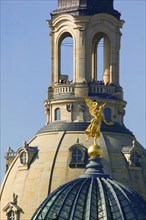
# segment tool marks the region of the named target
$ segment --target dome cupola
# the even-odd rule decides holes
[[[146,203],[143,198],[138,195],[137,193],[126,187],[122,184],[112,179],[108,175],[103,173],[103,167],[101,163],[102,152],[102,148],[97,144],[97,139],[99,138],[101,131],[100,132],[101,126],[100,120],[102,120],[102,112],[105,104],[101,105],[97,111],[97,107],[98,103],[91,100],[87,97],[85,97],[85,100],[90,112],[94,118],[89,125],[85,131],[87,137],[86,142],[91,136],[94,140],[94,142],[88,149],[89,163],[86,167],[85,175],[84,173],[78,178],[67,183],[61,186],[49,195],[40,206],[31,219],[32,220],[47,220],[51,219],[62,220],[125,220],[146,220]],[[110,126],[110,123],[107,124]]]
[[[90,162],[84,175],[79,178],[69,182],[63,185],[50,194],[44,201],[40,206],[31,219],[32,220],[50,220],[54,219],[63,220],[90,220],[98,220],[96,219],[105,220],[105,219],[112,220],[146,220],[146,202],[135,192],[126,187],[122,184],[112,179],[107,175],[104,174],[102,170],[102,166],[100,163],[100,158],[91,158]]]

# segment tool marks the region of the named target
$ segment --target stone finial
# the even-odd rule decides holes
[[[28,145],[27,141],[26,140],[23,142],[23,146],[26,148]]]
[[[136,143],[136,139],[135,138],[132,142],[132,147],[135,147]]]
[[[76,138],[76,143],[79,144],[79,138]]]
[[[18,194],[17,196],[14,192],[13,195],[13,203],[16,204],[17,204]]]

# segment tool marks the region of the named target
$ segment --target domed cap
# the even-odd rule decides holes
[[[89,159],[91,160],[87,170],[85,174],[79,178],[65,184],[60,187],[48,196],[45,200],[41,205],[33,216],[31,220],[46,220],[51,219],[66,220],[104,220],[109,219],[116,220],[146,220],[146,202],[138,194],[131,190],[127,188],[123,185],[111,179],[106,175],[102,171],[101,165],[96,161],[99,159]],[[99,170],[96,172],[95,170]]]
[[[116,10],[113,7],[113,0],[58,0],[58,8],[52,12],[52,16],[63,13],[67,13],[78,16],[91,16],[100,13],[106,13],[110,14],[119,19],[120,19],[120,13]]]

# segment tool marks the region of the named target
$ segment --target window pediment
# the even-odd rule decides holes
[[[29,146],[25,141],[25,145],[21,148],[20,149],[18,152],[18,153],[20,160],[20,170],[23,169],[28,169],[31,163],[33,162],[34,158],[38,152],[38,148],[36,147],[29,147]]]
[[[13,197],[13,202],[9,202],[3,209],[4,212],[6,212],[7,220],[19,220],[20,214],[22,211],[22,210],[17,204],[18,197],[14,192]]]
[[[136,142],[135,140],[133,141],[131,146],[123,146],[122,151],[121,151],[126,159],[128,163],[129,166],[134,167],[141,167],[142,152],[139,149],[138,147],[137,149]]]

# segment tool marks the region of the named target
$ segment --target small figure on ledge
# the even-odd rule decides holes
[[[100,132],[101,128],[101,125],[102,121],[106,124],[110,126],[110,125],[114,124],[111,122],[107,122],[104,117],[103,110],[106,104],[107,103],[105,103],[97,108],[98,107],[98,103],[94,101],[93,101],[89,98],[88,97],[84,97],[85,100],[88,107],[89,107],[89,111],[92,116],[94,117],[91,121],[91,122],[85,131],[86,135],[88,136],[86,140],[87,141],[88,141],[90,137],[94,138],[94,145],[97,145],[96,140],[97,142],[97,140],[100,136],[101,130]]]

